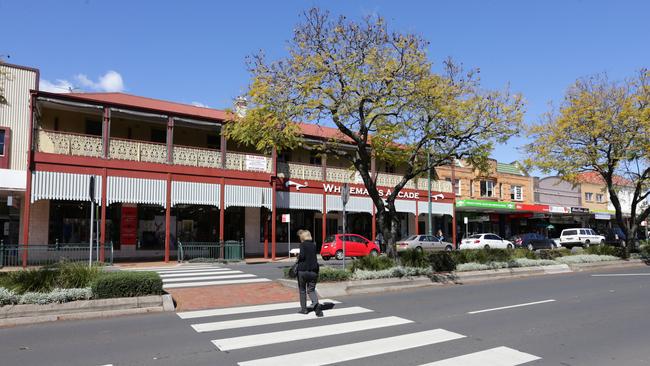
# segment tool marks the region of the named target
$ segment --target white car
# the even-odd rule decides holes
[[[560,237],[560,241],[561,245],[565,247],[570,248],[574,246],[581,246],[584,248],[586,248],[593,244],[594,245],[605,244],[605,237],[596,233],[593,229],[587,228],[576,228],[574,229],[567,229],[563,230]]]
[[[406,239],[397,242],[396,247],[397,251],[403,251],[409,249],[414,249],[420,251],[428,250],[426,251],[443,250],[450,251],[454,249],[452,243],[440,240],[437,240],[434,236],[430,235],[412,235]]]
[[[490,248],[509,249],[513,249],[515,245],[511,242],[503,239],[496,234],[486,233],[481,234],[476,234],[462,240],[459,249],[486,249]]]

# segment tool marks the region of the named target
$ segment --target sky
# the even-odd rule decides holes
[[[580,1],[576,0],[516,1],[296,1],[158,1],[86,0],[46,1],[0,0],[0,16],[3,32],[0,43],[0,57],[6,62],[35,67],[41,69],[41,89],[57,91],[118,91],[155,98],[216,108],[229,108],[236,96],[244,93],[250,76],[245,68],[245,57],[263,50],[270,60],[286,56],[287,42],[303,11],[315,6],[355,19],[372,14],[383,16],[394,31],[420,34],[430,42],[429,55],[435,66],[450,56],[468,68],[480,68],[483,88],[496,89],[509,85],[511,90],[522,94],[527,101],[525,123],[537,122],[552,101],[556,106],[562,101],[565,91],[577,78],[605,72],[613,79],[627,78],[642,67],[650,67],[650,1]],[[524,137],[514,137],[506,144],[497,146],[491,155],[499,161],[508,162],[525,158],[520,146],[530,141]]]

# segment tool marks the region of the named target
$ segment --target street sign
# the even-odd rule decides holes
[[[350,188],[348,184],[346,183],[344,183],[341,189],[341,197],[343,205],[344,206],[348,203],[349,199],[350,192]]]
[[[281,217],[282,215],[281,220],[282,218],[282,223],[289,223],[290,221],[290,214],[282,214]]]

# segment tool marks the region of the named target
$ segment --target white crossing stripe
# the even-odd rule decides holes
[[[212,280],[227,279],[242,278],[246,278],[257,277],[252,274],[232,274],[234,275],[229,275],[207,276],[194,277],[176,278],[163,278],[163,283],[182,282],[193,281]]]
[[[197,332],[206,332],[240,328],[284,323],[317,319],[314,313],[304,314],[295,313],[293,314],[288,314],[272,316],[250,318],[206,323],[195,324],[191,325]],[[372,310],[361,307],[347,307],[349,308],[334,309],[326,311],[325,316],[330,317],[349,315],[373,312]]]
[[[546,303],[553,302],[557,301],[553,299],[548,299],[550,300],[546,300],[534,302],[519,304],[507,306],[495,308],[481,310],[468,312],[468,314],[475,314],[493,311],[495,311],[514,308],[527,306]]]
[[[224,285],[237,284],[250,283],[267,282],[271,282],[271,280],[264,278],[253,278],[249,279],[236,279],[230,280],[212,281],[190,282],[176,283],[163,285],[163,289],[190,287],[212,286],[219,285]]]
[[[287,366],[292,366],[325,365],[342,362],[420,347],[462,338],[466,336],[440,329],[426,331],[413,333],[397,336],[331,347],[291,354],[272,357],[248,361],[239,363],[240,366],[274,366],[278,365]]]
[[[185,277],[198,276],[219,275],[226,274],[238,274],[243,273],[242,271],[230,270],[224,270],[222,271],[216,271],[194,272],[189,272],[175,273],[167,274],[159,273],[160,277],[164,278]]]
[[[301,307],[299,302],[286,302],[284,303],[277,303],[261,305],[257,305],[238,307],[202,310],[183,312],[176,313],[182,319],[188,319],[204,317],[219,316],[241,314],[269,311],[288,309]],[[318,301],[322,304],[327,303],[340,304],[340,302],[332,299],[321,299]]]
[[[411,323],[414,321],[393,316],[388,317],[357,321],[305,328],[244,336],[230,338],[218,339],[212,341],[219,350],[224,351],[274,344],[293,341],[326,336],[356,332],[366,330],[375,329]]]
[[[420,366],[515,366],[541,359],[540,357],[525,353],[506,347],[498,347],[478,352],[422,365]]]
[[[156,271],[157,273],[162,274],[169,274],[188,273],[195,273],[216,272],[222,272],[229,271],[232,269],[224,268],[211,268],[209,269],[198,269],[184,270],[164,271]]]
[[[122,270],[129,271],[166,271],[181,270],[188,269],[186,270],[197,269],[218,268],[222,268],[218,266],[208,265],[184,266],[178,266],[154,267],[144,267],[122,268]]]

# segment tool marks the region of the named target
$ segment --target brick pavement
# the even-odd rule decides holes
[[[294,301],[298,301],[298,295],[297,290],[286,288],[280,284],[275,282],[268,282],[264,283],[260,283],[233,285],[212,286],[188,288],[169,289],[167,290],[172,296],[176,302],[176,311],[185,311],[202,309],[264,304],[270,303]]]

